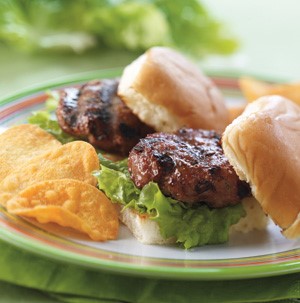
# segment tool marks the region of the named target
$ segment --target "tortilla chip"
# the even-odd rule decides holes
[[[0,181],[6,177],[9,173],[15,171],[21,165],[25,162],[39,155],[61,146],[61,143],[48,133],[35,125],[27,124],[17,125],[6,130],[0,134]]]
[[[270,95],[279,95],[289,99],[300,105],[300,83],[274,84],[270,84],[266,82],[250,78],[240,78],[239,83],[240,87],[244,95],[248,102],[252,102],[260,97]]]
[[[35,218],[39,223],[47,223],[52,222],[64,226],[70,227],[81,232],[88,234],[90,238],[96,241],[105,241],[117,238],[119,226],[118,213],[115,207],[109,199],[99,190],[95,187],[87,183],[80,181],[69,179],[60,179],[41,182],[35,184],[25,189],[7,203],[7,207],[8,211],[17,215]]]
[[[46,153],[44,153],[29,160],[5,178],[4,178],[0,184],[0,204],[6,206],[7,201],[14,197],[16,195],[22,190],[38,182],[49,180],[66,178],[79,180],[93,185],[97,184],[96,178],[92,175],[92,171],[99,169],[99,162],[97,154],[93,146],[90,144],[83,141],[74,141],[59,147]]]

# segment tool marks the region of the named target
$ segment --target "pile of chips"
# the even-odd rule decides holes
[[[114,204],[96,187],[97,181],[92,172],[99,169],[99,162],[97,154],[93,146],[83,141],[76,141],[63,145],[51,135],[37,126],[28,124],[22,124],[8,129],[0,135],[0,203],[9,212],[21,216],[33,218],[42,223],[52,222],[64,226],[70,227],[80,232],[86,233],[90,238],[96,241],[105,241],[117,238],[119,226],[118,212]]]
[[[247,101],[250,102],[254,101],[260,97],[270,95],[279,95],[286,98],[291,100],[300,105],[300,82],[290,83],[283,83],[285,84],[277,83],[270,83],[252,78],[244,77],[239,80],[239,84],[241,89]]]

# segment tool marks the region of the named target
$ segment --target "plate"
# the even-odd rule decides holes
[[[54,225],[47,224],[47,231],[39,224],[8,214],[5,209],[0,208],[0,236],[3,240],[34,253],[61,261],[75,264],[96,270],[106,270],[121,274],[150,277],[189,280],[207,280],[253,278],[286,274],[300,271],[300,240],[288,240],[283,237],[277,227],[270,223],[266,231],[258,231],[247,234],[237,234],[227,243],[223,245],[211,245],[187,250],[174,246],[143,245],[135,240],[126,227],[121,227],[119,239],[103,243],[93,242],[67,229],[62,229]],[[105,70],[77,76],[63,80],[58,83],[52,83],[29,90],[8,98],[0,102],[0,126],[2,130],[13,125],[25,122],[32,111],[38,110],[43,108],[47,90],[54,89],[81,83],[91,79],[120,76],[121,70]],[[240,104],[243,100],[235,78],[217,77],[211,77],[223,92],[229,104]]]

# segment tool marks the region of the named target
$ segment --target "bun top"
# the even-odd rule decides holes
[[[281,227],[285,235],[289,238],[300,236],[300,132],[300,107],[289,100],[279,96],[267,96],[260,98],[247,106],[243,114],[233,121],[226,129],[223,135],[222,141],[224,152],[235,169],[240,178],[246,181],[250,184],[253,194],[261,205],[265,213],[269,215],[275,223]]]
[[[229,115],[221,93],[211,80],[207,77],[191,62],[179,53],[169,48],[163,47],[153,47],[125,68],[120,81],[118,93],[123,100],[127,105],[142,121],[151,126],[157,131],[174,131],[183,126],[193,128],[214,129],[219,131],[223,131],[228,123]]]

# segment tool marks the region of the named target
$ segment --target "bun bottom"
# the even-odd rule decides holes
[[[265,230],[267,226],[269,221],[268,217],[264,212],[259,202],[253,197],[248,197],[243,199],[241,203],[242,203],[244,208],[246,212],[246,216],[240,219],[239,222],[231,226],[229,231],[231,235],[232,234],[236,232],[248,233],[254,230]]]
[[[166,239],[162,237],[160,233],[158,224],[154,221],[149,219],[148,216],[142,216],[133,210],[127,208],[120,212],[120,220],[127,226],[134,236],[138,241],[144,244],[161,244],[159,245],[167,244],[171,244],[176,242],[175,238]]]
[[[162,237],[160,233],[158,224],[154,221],[150,220],[147,216],[142,216],[134,211],[126,207],[120,214],[120,220],[127,226],[134,236],[138,241],[144,244],[156,244],[160,245],[176,243],[176,239],[172,238],[166,239]],[[237,232],[247,233],[253,230],[264,230],[268,223],[268,219],[262,210],[260,205],[255,198],[251,197],[252,198],[246,198],[242,200],[243,205],[246,212],[246,216],[240,219],[240,221],[234,225],[230,226],[230,236]]]

